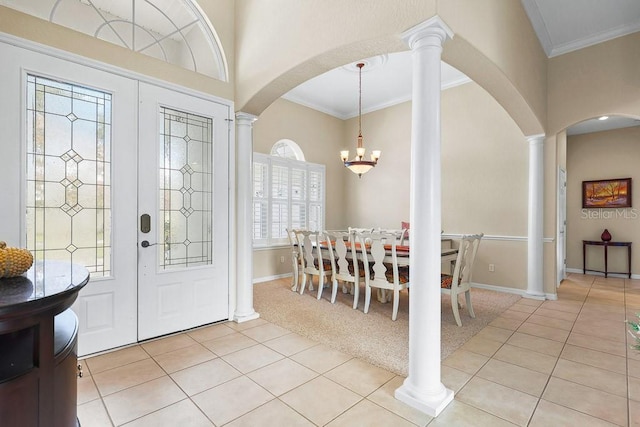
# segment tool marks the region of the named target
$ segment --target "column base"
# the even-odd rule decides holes
[[[522,295],[523,299],[524,298],[539,300],[546,300],[546,296],[543,292],[542,294],[538,293],[531,293],[527,292]]]
[[[404,383],[400,388],[396,389],[395,394],[395,398],[410,406],[423,412],[432,417],[437,417],[454,398],[454,393],[452,390],[445,388],[443,393],[435,398],[429,399],[422,396],[416,396],[414,392]]]
[[[233,320],[237,323],[242,323],[253,320],[257,319],[260,317],[259,313],[258,313],[254,311],[254,312],[244,315],[234,315]]]

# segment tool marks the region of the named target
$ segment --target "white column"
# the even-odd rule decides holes
[[[440,284],[441,262],[441,135],[440,112],[441,84],[441,56],[443,43],[452,36],[451,30],[436,16],[404,33],[402,37],[412,50],[413,71],[412,112],[410,213],[411,231],[409,334],[409,374],[402,386],[395,391],[395,398],[432,416],[437,416],[453,399],[453,391],[446,388],[441,381],[441,305]]]
[[[253,153],[252,126],[257,117],[246,113],[238,112],[236,116],[237,166],[236,171],[237,229],[237,237],[236,246],[237,250],[236,263],[236,304],[234,320],[239,323],[259,318],[259,314],[255,312],[253,305],[253,273],[252,269],[253,263],[252,230],[252,199]]]
[[[543,232],[544,212],[543,208],[544,198],[544,135],[535,135],[526,138],[529,144],[529,184],[528,207],[528,277],[527,290],[524,297],[535,299],[545,299],[543,276]]]

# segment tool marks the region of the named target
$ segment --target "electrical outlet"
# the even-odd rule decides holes
[[[283,256],[280,257],[280,262],[283,263],[285,262],[285,257]]]
[[[495,265],[493,264],[489,264],[488,266],[489,272],[495,272]]]

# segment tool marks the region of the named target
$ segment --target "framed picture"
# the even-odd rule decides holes
[[[583,208],[623,208],[632,206],[631,178],[624,178],[622,179],[614,179],[587,181],[582,181],[582,202]]]

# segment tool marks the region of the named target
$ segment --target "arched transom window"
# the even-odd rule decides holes
[[[294,141],[287,139],[281,139],[272,146],[270,154],[273,156],[297,160],[301,161],[305,161],[305,157],[303,152],[301,148]]]
[[[223,51],[212,25],[195,1],[190,0],[5,0],[0,0],[0,4],[51,22],[92,36],[117,45],[220,80],[228,81],[227,66]]]

